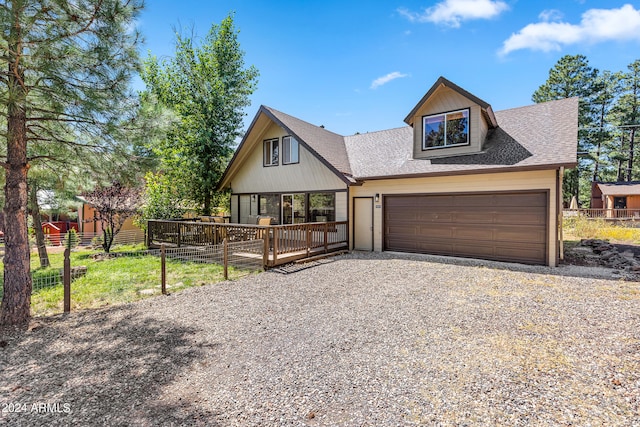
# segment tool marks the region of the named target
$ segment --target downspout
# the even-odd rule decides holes
[[[557,218],[558,228],[558,234],[559,256],[560,261],[564,261],[563,223],[563,190],[562,192],[563,185],[564,167],[561,166],[558,171],[557,184],[557,210],[558,214]]]

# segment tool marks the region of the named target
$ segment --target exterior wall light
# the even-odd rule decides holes
[[[381,194],[377,193],[375,195],[375,201],[377,204],[380,200],[380,195]]]

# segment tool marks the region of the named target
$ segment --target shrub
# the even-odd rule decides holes
[[[71,250],[78,246],[79,242],[79,238],[75,229],[71,229],[69,230],[68,230],[65,236],[65,246]]]

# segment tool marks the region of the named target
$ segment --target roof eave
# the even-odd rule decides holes
[[[425,172],[421,173],[388,175],[360,177],[357,178],[358,182],[361,182],[377,180],[398,179],[433,177],[446,176],[469,175],[496,173],[543,170],[557,170],[563,167],[568,169],[576,166],[577,162],[569,162],[565,163],[513,167],[486,168],[484,169],[468,169],[452,171]]]
[[[442,76],[441,75],[438,79],[421,99],[414,107],[409,114],[405,117],[404,122],[411,126],[413,125],[411,120],[420,107],[426,102],[441,85],[443,85],[452,89],[480,106],[484,110],[486,111],[494,127],[497,127],[497,122],[492,110],[490,104],[474,95],[452,82]]]
[[[351,185],[353,182],[347,175],[339,170],[322,156],[315,150],[302,138],[295,132],[279,119],[270,111],[265,107],[265,114],[272,120],[287,131],[290,134],[294,136],[296,140],[300,143],[322,163],[334,173],[339,178],[347,185]]]
[[[230,175],[229,177],[230,170],[235,161],[245,144],[248,137],[251,133],[256,124],[260,114],[266,112],[266,107],[263,105],[261,105],[258,110],[253,119],[249,127],[245,133],[240,143],[236,149],[224,172],[222,176],[216,185],[216,191],[223,191],[230,183]]]

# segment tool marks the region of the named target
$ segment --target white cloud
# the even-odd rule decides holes
[[[371,89],[375,89],[391,81],[399,78],[403,78],[408,76],[408,74],[404,74],[396,71],[397,72],[392,72],[384,76],[378,78],[373,81],[370,87]]]
[[[595,43],[607,41],[622,41],[633,40],[640,41],[640,10],[636,10],[632,5],[627,4],[618,9],[591,9],[585,12],[582,16],[581,22],[577,25],[563,22],[548,22],[548,19],[557,17],[557,14],[541,14],[540,17],[545,21],[527,25],[518,32],[512,35],[504,42],[499,54],[504,55],[516,50],[526,49],[546,51],[560,50],[562,46],[584,42],[589,43]]]
[[[398,9],[399,13],[404,16],[412,22],[428,22],[446,25],[456,28],[460,27],[461,22],[466,20],[481,19],[489,19],[497,16],[508,9],[508,5],[504,2],[500,0],[445,0],[437,4],[424,10],[422,13],[412,12],[406,9]]]
[[[539,19],[545,22],[554,21],[559,21],[563,16],[562,12],[558,10],[554,9],[548,9],[550,10],[545,10],[540,13],[539,15]]]

